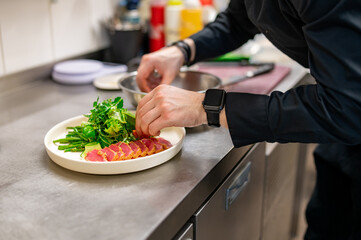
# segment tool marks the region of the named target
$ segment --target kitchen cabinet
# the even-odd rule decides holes
[[[295,203],[297,180],[299,169],[302,165],[304,154],[301,152],[306,150],[305,146],[297,143],[281,144],[275,143],[271,144],[267,143],[267,150],[265,150],[266,144],[260,143],[253,146],[247,154],[243,155],[239,162],[225,180],[193,216],[181,232],[182,234],[187,228],[188,239],[206,240],[217,239],[225,239],[229,240],[234,239],[261,240],[287,240],[291,239],[291,232]],[[192,226],[192,234],[189,230],[189,226]],[[173,239],[186,239],[176,237]]]
[[[194,230],[193,223],[187,223],[181,230],[173,239],[174,240],[194,240]]]
[[[222,184],[209,199],[200,209],[195,215],[195,236],[197,240],[223,239],[232,240],[238,240],[242,239],[251,240],[258,240],[261,235],[261,213],[262,207],[265,164],[265,144],[261,143],[253,146],[251,150],[245,156],[241,156],[240,161]]]
[[[297,169],[299,160],[299,154],[300,144],[296,143],[281,144],[276,143],[272,144],[269,144],[266,152],[265,171],[265,178],[264,195],[263,208],[262,231],[262,240],[289,240],[291,237],[291,230],[292,218],[296,185],[297,173]]]

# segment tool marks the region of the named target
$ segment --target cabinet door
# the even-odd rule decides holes
[[[286,240],[290,239],[292,217],[292,213],[294,201],[296,181],[296,172],[298,164],[298,159],[299,143],[289,143],[287,144],[275,144],[273,151],[267,154],[266,159],[265,187],[264,202],[263,225],[263,240]]]
[[[174,240],[191,240],[195,239],[194,236],[194,234],[193,223],[187,223],[182,229],[173,239]]]
[[[196,236],[197,240],[225,239],[230,240],[234,239],[237,240],[257,240],[260,238],[261,224],[261,216],[264,176],[265,148],[265,143],[255,145],[249,153],[242,159],[220,187],[202,207],[196,214],[195,218]]]

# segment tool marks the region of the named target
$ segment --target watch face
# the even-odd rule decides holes
[[[219,89],[208,89],[206,93],[206,95],[204,101],[204,105],[211,106],[220,106],[223,104],[224,96],[224,91]]]

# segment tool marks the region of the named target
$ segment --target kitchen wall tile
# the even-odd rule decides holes
[[[1,24],[0,26],[0,78],[4,73],[4,66],[3,57],[2,50],[1,35]]]
[[[109,44],[109,39],[106,32],[104,25],[104,24],[109,18],[113,16],[117,3],[120,0],[105,0],[101,1],[97,0],[92,0],[90,1],[91,7],[90,5],[91,15],[91,27],[95,34],[96,46],[97,44],[98,48],[103,48],[108,46]]]
[[[93,10],[96,4],[99,8],[100,4],[108,1],[96,1],[100,3],[94,4],[95,1],[73,0],[52,1],[51,8],[51,15],[52,21],[55,57],[57,60],[74,56],[98,50],[102,40],[99,40],[99,30],[91,27],[95,10]],[[100,9],[99,12],[103,12]]]
[[[49,0],[34,0],[30,1],[24,0],[14,0],[10,1],[0,1],[1,38],[4,61],[4,68],[5,74],[7,74],[41,65],[52,61],[53,57],[51,36],[49,10]]]

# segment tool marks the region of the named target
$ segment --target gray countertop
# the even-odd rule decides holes
[[[92,108],[92,103],[98,96],[102,99],[123,95],[118,91],[103,91],[95,89],[92,85],[78,86],[66,86],[55,83],[48,78],[29,82],[0,94],[0,239],[169,239],[176,233],[223,180],[239,160],[249,150],[251,146],[234,149],[228,131],[222,128],[216,129],[203,126],[187,130],[182,150],[171,160],[157,167],[136,173],[106,176],[77,173],[59,166],[52,162],[46,152],[43,142],[45,134],[56,124],[66,119],[88,112]],[[132,110],[132,106],[125,102],[125,107]],[[291,78],[287,81],[299,81]]]

